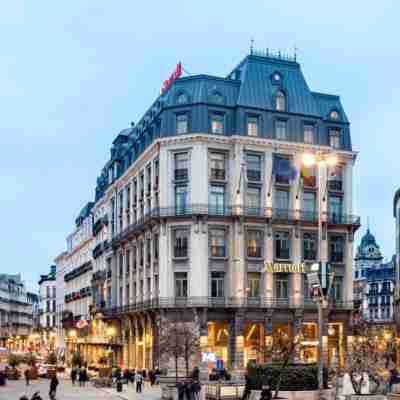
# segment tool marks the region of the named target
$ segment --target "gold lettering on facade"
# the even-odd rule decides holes
[[[273,273],[301,273],[305,274],[306,272],[305,264],[303,263],[296,264],[272,263],[265,263],[264,267],[262,272]]]

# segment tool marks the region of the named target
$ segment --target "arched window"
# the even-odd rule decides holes
[[[276,110],[281,111],[285,111],[286,107],[286,100],[285,95],[282,91],[278,91],[276,94],[276,100],[275,98],[276,105]]]
[[[338,120],[340,116],[339,115],[338,111],[336,110],[332,110],[329,114],[329,118],[333,120]]]
[[[182,93],[179,93],[176,99],[176,103],[179,104],[184,104],[188,102],[188,97],[186,93],[180,92]]]

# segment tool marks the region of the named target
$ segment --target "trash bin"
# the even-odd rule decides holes
[[[122,392],[123,390],[123,384],[121,380],[117,380],[116,385],[117,392]]]

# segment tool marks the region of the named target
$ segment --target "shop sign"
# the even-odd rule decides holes
[[[181,76],[182,72],[182,66],[180,61],[176,66],[174,71],[172,73],[168,79],[163,82],[161,87],[160,92],[162,94],[171,86],[173,82]]]
[[[303,263],[294,264],[282,263],[265,263],[264,267],[263,272],[276,273],[306,273],[306,265]]]

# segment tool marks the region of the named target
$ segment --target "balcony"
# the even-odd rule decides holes
[[[174,247],[174,257],[177,258],[187,258],[188,256],[188,248],[186,247]]]
[[[329,212],[327,215],[327,222],[332,225],[352,225],[356,227],[357,229],[360,225],[360,217],[352,215],[340,214],[333,212]]]
[[[225,174],[225,170],[223,169],[218,169],[212,168],[210,171],[210,179],[213,180],[223,181],[226,179]]]
[[[338,192],[342,192],[343,190],[343,184],[341,180],[334,179],[336,180],[331,179],[333,180],[328,180],[328,190],[331,191]]]
[[[290,253],[289,249],[283,248],[276,250],[276,259],[281,260],[290,260]]]
[[[109,244],[107,240],[105,241],[104,241],[95,246],[92,253],[94,259],[96,259],[102,255],[104,251],[108,249],[109,248]]]
[[[226,308],[230,309],[235,308],[256,309],[260,308],[279,309],[308,309],[317,310],[317,304],[313,300],[306,298],[295,298],[290,296],[281,298],[273,297],[244,297],[179,297],[157,298],[145,301],[141,301],[122,306],[110,308],[106,308],[103,313],[107,319],[130,313],[148,310],[163,309],[206,307],[219,309]],[[343,310],[351,310],[354,306],[353,302],[346,302],[338,300],[331,300],[328,306],[330,309]]]
[[[106,280],[107,276],[107,274],[105,270],[99,270],[101,271],[97,271],[93,274],[91,282],[92,282],[92,286],[94,284],[100,283]]]
[[[337,263],[343,263],[344,257],[344,253],[342,252],[331,252],[330,255],[330,262]]]
[[[301,222],[310,223],[314,224],[318,222],[318,214],[317,212],[309,211],[300,211],[300,220]]]
[[[315,261],[317,258],[317,251],[315,250],[304,250],[303,253],[303,259],[307,261]]]
[[[254,170],[248,169],[247,172],[247,180],[249,181],[256,182],[260,182],[261,180],[261,171],[259,170]]]
[[[296,214],[294,210],[275,208],[273,209],[272,210],[272,220],[275,222],[292,222],[296,220]]]
[[[282,185],[290,185],[290,178],[287,176],[285,176],[277,174],[276,176],[275,174],[275,184]]]
[[[188,169],[186,168],[184,169],[175,169],[174,173],[174,177],[175,181],[184,181],[188,180]]]

